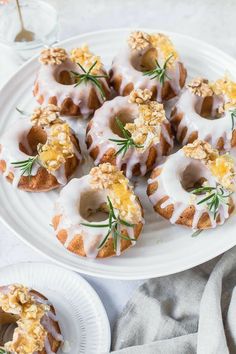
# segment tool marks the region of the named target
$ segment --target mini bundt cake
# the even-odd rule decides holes
[[[137,89],[131,92],[129,96],[123,97],[119,96],[110,101],[106,102],[95,114],[93,118],[88,124],[86,141],[89,152],[96,165],[100,163],[108,162],[123,170],[129,179],[134,175],[145,175],[147,171],[152,169],[158,157],[164,156],[169,154],[173,146],[173,138],[170,124],[165,116],[165,112],[162,105],[156,101],[151,101],[152,92],[148,90]]]
[[[88,46],[85,45],[80,48],[73,49],[69,55],[63,48],[49,48],[43,50],[39,59],[41,64],[35,83],[33,93],[37,100],[41,104],[53,104],[59,106],[62,114],[73,116],[77,116],[81,115],[86,117],[93,113],[110,95],[110,90],[107,75],[102,63],[100,57],[96,56],[90,52]]]
[[[61,120],[56,106],[50,105],[43,108],[36,108],[30,119],[26,118],[22,118],[15,122],[5,133],[0,141],[0,170],[9,182],[10,181],[14,186],[26,191],[35,192],[47,191],[58,187],[65,184],[75,171],[81,161],[81,157],[79,143],[73,132],[68,125],[68,124]]]
[[[140,88],[142,89],[146,88],[152,91],[153,98],[160,102],[168,100],[178,95],[185,83],[187,73],[184,65],[180,62],[178,54],[169,38],[165,35],[160,33],[152,34],[138,31],[131,34],[126,45],[114,59],[110,73],[111,83],[119,95],[128,95],[134,89]]]
[[[38,292],[34,290],[18,284],[10,284],[12,285],[0,286],[0,324],[5,327],[5,331],[1,336],[3,343],[1,343],[0,352],[8,354],[48,354],[57,353],[58,350],[63,340],[58,322],[56,316],[55,310],[52,304],[50,304],[47,298]]]
[[[179,151],[167,158],[166,162],[162,165],[154,169],[148,182],[147,194],[156,212],[174,224],[184,225],[196,229],[202,229],[213,228],[219,224],[223,224],[233,211],[235,206],[233,201],[232,194],[235,190],[235,167],[233,158],[230,154],[221,155],[207,143],[196,139],[194,143],[186,145]]]
[[[171,116],[171,122],[176,132],[178,141],[183,145],[190,143],[197,139],[200,139],[209,142],[212,146],[214,148],[227,151],[236,146],[236,130],[235,126],[236,110],[236,83],[225,77],[210,84],[208,80],[201,78],[197,78],[187,85],[179,100],[173,110]]]
[[[142,208],[129,183],[128,179],[124,177],[123,173],[108,163],[92,168],[89,174],[77,179],[72,180],[61,190],[59,198],[56,204],[56,211],[52,222],[58,239],[63,244],[65,248],[74,253],[81,256],[93,258],[104,258],[119,255],[128,248],[135,244],[141,232],[143,225]]]

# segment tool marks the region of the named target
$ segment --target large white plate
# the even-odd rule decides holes
[[[69,354],[104,354],[109,352],[110,346],[110,328],[108,319],[104,308],[98,296],[91,286],[81,277],[77,274],[73,272],[52,264],[42,263],[21,263],[9,266],[0,269],[0,285],[5,285],[15,283],[19,283],[32,288],[44,294],[54,306],[56,310],[57,316],[64,339],[68,344],[64,351]],[[64,354],[62,347],[57,354]]]
[[[11,185],[6,182],[4,178],[0,178],[0,217],[8,225],[12,232],[32,247],[65,266],[84,273],[103,277],[125,279],[140,279],[166,275],[190,268],[214,257],[234,246],[236,242],[234,230],[236,224],[234,216],[223,226],[211,231],[206,231],[197,237],[191,238],[191,230],[182,227],[170,225],[168,221],[159,218],[153,212],[149,202],[145,196],[143,200],[146,224],[141,237],[136,246],[129,250],[122,256],[104,260],[93,260],[81,258],[66,251],[59,243],[53,235],[50,223],[53,207],[58,191],[40,194],[27,193],[13,189]],[[236,78],[236,61],[221,51],[205,43],[183,35],[172,33],[166,33],[171,36],[188,70],[189,76],[203,75],[211,79],[215,79],[224,74],[227,69]],[[16,105],[28,111],[36,104],[31,92],[33,83],[38,66],[37,58],[34,58],[20,69],[3,88],[0,97],[0,131],[3,132],[12,121],[19,118],[15,110]],[[106,65],[109,66],[113,58],[126,39],[130,31],[126,29],[121,29],[85,34],[65,41],[59,44],[69,49],[85,42],[89,43],[93,51],[101,55]]]

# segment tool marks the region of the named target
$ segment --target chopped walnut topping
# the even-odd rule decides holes
[[[114,183],[118,183],[122,181],[125,178],[122,171],[117,170],[116,166],[114,166],[109,163],[103,163],[98,166],[91,169],[90,174],[92,177],[91,183],[94,188],[99,189],[107,189],[111,187]]]
[[[40,147],[39,152],[39,159],[43,166],[49,171],[55,171],[70,158],[74,155],[74,146],[71,140],[71,131],[69,126],[66,122],[62,124],[56,124],[51,126],[48,132],[48,136],[46,144]]]
[[[221,184],[225,189],[233,191],[235,188],[235,173],[234,162],[233,158],[229,154],[225,154],[225,155],[218,156],[215,160],[211,161],[210,160],[208,165],[212,173],[216,178],[219,184]]]
[[[212,96],[214,92],[210,85],[208,80],[203,78],[198,77],[200,78],[196,78],[191,82],[187,85],[187,86],[193,94],[203,97]]]
[[[196,140],[192,143],[188,144],[182,148],[183,151],[186,157],[188,157],[199,160],[203,160],[206,162],[214,160],[219,156],[219,154],[217,150],[212,148],[210,144],[204,141],[198,140]]]
[[[131,92],[129,96],[129,103],[133,103],[142,104],[147,102],[151,99],[152,95],[152,92],[150,90],[146,89],[142,90],[143,89],[136,89]]]
[[[39,60],[42,64],[47,65],[59,65],[63,63],[67,58],[67,54],[64,48],[48,48],[43,50],[42,49]]]
[[[62,121],[60,118],[59,114],[60,108],[52,104],[50,104],[45,107],[39,107],[35,108],[32,115],[31,116],[31,121],[33,125],[47,126],[53,124],[57,123],[61,123]]]
[[[139,148],[138,151],[142,152],[146,150],[150,145],[159,143],[160,139],[161,129],[161,123],[166,119],[164,110],[163,105],[155,101],[150,101],[146,103],[139,105],[139,117],[135,119],[133,123],[127,123],[124,128],[129,131],[131,135],[134,142],[139,145],[142,145],[142,148]]]
[[[70,57],[71,61],[78,63],[84,67],[87,71],[96,61],[96,66],[92,69],[91,74],[96,74],[102,70],[103,64],[102,64],[100,56],[96,56],[92,53],[90,51],[88,45],[85,44],[79,48],[75,48],[71,50]]]
[[[4,312],[19,315],[19,320],[16,322],[18,326],[14,331],[12,341],[6,343],[4,347],[7,351],[13,352],[17,354],[29,354],[43,350],[45,340],[47,333],[45,329],[41,324],[41,320],[43,317],[50,309],[48,305],[37,303],[31,294],[29,289],[21,285],[15,285],[8,286],[8,291],[0,293],[0,305]]]
[[[90,172],[91,178],[91,184],[93,188],[100,190],[106,189],[113,205],[113,207],[119,211],[119,216],[128,222],[135,223],[139,222],[142,216],[141,213],[141,209],[138,204],[132,188],[129,185],[129,180],[124,176],[123,172],[119,170],[114,166],[108,163],[103,163],[105,164],[101,164],[97,167],[92,168]]]
[[[150,44],[150,35],[144,32],[139,31],[135,31],[130,34],[128,41],[128,43],[131,49],[136,50],[142,50],[149,46]]]

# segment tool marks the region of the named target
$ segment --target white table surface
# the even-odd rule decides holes
[[[128,27],[132,28],[143,27],[155,28],[187,34],[206,41],[224,50],[230,54],[236,57],[235,33],[235,25],[236,1],[232,0],[183,0],[179,1],[175,0],[56,0],[50,0],[58,9],[60,16],[60,27],[59,38],[64,39],[81,33],[104,29],[123,27]],[[88,276],[84,276],[95,289],[103,301],[112,327],[115,320],[132,293],[142,281],[129,281],[109,280]],[[4,225],[0,224],[0,267],[14,263],[26,261],[48,261],[48,259],[37,253],[13,236]],[[19,66],[19,60],[9,48],[0,46],[0,87]]]

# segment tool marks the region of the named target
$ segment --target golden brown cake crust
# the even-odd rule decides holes
[[[158,200],[156,204],[152,206],[156,212],[163,217],[168,220],[171,218],[174,211],[174,203],[170,204],[165,207],[160,206],[172,196],[165,195],[165,196]],[[178,219],[175,223],[181,225],[187,226],[188,227],[192,227],[195,211],[195,206],[190,204],[181,214]],[[162,168],[155,168],[151,174],[150,178],[154,182],[150,182],[147,187],[147,194],[150,198],[158,189],[158,181],[154,180],[156,177],[161,176]],[[207,229],[213,227],[209,215],[209,213],[205,212],[201,216],[196,226],[197,229]],[[229,201],[229,208],[228,210],[230,216],[235,209],[234,203],[232,198],[230,196]],[[216,222],[218,225],[221,221],[219,215],[216,220]]]
[[[80,256],[86,257],[86,254],[84,250],[84,244],[82,235],[75,235],[72,240],[69,244],[67,248],[69,251],[74,253]],[[116,255],[116,252],[114,250],[113,241],[110,237],[105,244],[103,248],[98,251],[97,258],[106,258],[111,257]],[[67,237],[67,230],[63,229],[58,232],[57,235],[58,240],[64,245],[66,241]],[[123,252],[129,248],[132,244],[130,240],[121,239],[120,244],[120,251]],[[134,238],[137,240],[139,237],[143,227],[143,225],[140,221],[138,224],[134,226],[133,231],[134,229]],[[55,232],[56,231],[61,219],[61,215],[54,215],[52,222]],[[127,232],[124,230],[121,231],[124,236],[128,236]]]
[[[45,192],[56,188],[60,186],[60,184],[57,180],[55,176],[51,174],[43,167],[39,167],[36,175],[30,176],[21,176],[18,184],[18,188],[30,192]],[[47,139],[44,130],[39,126],[33,126],[30,130],[28,134],[28,142],[33,152],[37,152],[37,147],[39,143],[45,143],[46,139]],[[67,159],[64,165],[65,167],[65,176],[68,180],[72,176],[78,166],[79,166],[80,161],[74,154],[71,158]],[[81,152],[79,142],[74,134],[71,133],[70,136],[71,141],[79,153]],[[0,172],[3,173],[6,171],[6,161],[2,159],[0,162]],[[6,178],[11,184],[14,179],[14,173],[10,171]],[[24,146],[20,142],[19,146],[21,151],[27,153]],[[1,151],[1,144],[0,146],[0,153]]]

